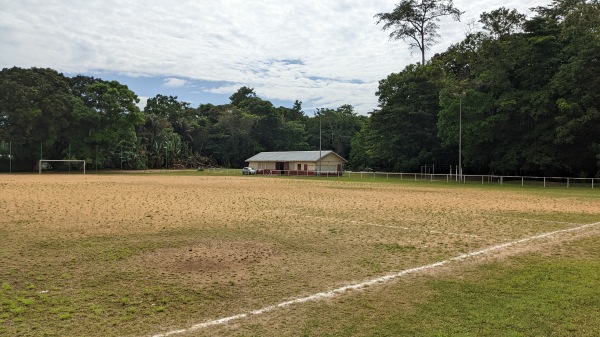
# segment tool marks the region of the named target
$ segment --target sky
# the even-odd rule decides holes
[[[377,108],[378,102],[375,94],[380,80],[412,63],[420,62],[420,51],[410,51],[406,42],[389,40],[389,32],[381,30],[382,24],[377,25],[374,14],[392,11],[399,0],[219,0],[85,0],[0,0],[0,68],[21,67],[51,68],[70,76],[80,74],[121,82],[139,95],[141,108],[147,99],[158,94],[175,96],[195,107],[201,104],[226,104],[230,96],[242,86],[252,87],[258,96],[278,106],[291,107],[296,99],[301,101],[304,112],[311,116],[317,108],[335,108],[350,103],[358,114],[367,114]],[[552,0],[454,0],[455,6],[465,12],[458,23],[446,18],[440,21],[439,43],[426,53],[426,59],[464,38],[470,23],[476,22],[482,12],[488,12],[503,6],[531,16],[528,8],[548,5]]]

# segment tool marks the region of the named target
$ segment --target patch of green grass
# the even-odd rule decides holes
[[[334,336],[349,335],[383,336],[600,336],[600,264],[600,248],[595,237],[570,244],[569,255],[551,258],[547,255],[538,253],[513,257],[505,261],[490,263],[471,268],[461,277],[433,277],[426,284],[427,299],[420,301],[414,299],[411,307],[404,309],[386,305],[385,293],[374,295],[382,298],[371,298],[370,302],[381,303],[377,311],[366,310],[362,313],[355,302],[350,303],[357,309],[357,314],[341,317],[336,314],[325,314],[319,310],[316,315],[322,315],[316,320],[337,322],[328,328],[323,328],[316,325],[305,334]],[[411,298],[411,289],[397,285],[392,288],[406,293],[406,298]],[[371,315],[367,321],[358,316]],[[343,310],[343,306],[338,304],[338,310]],[[395,292],[391,288],[384,292]],[[369,303],[364,300],[357,303]],[[355,324],[362,321],[362,326]]]
[[[1,290],[5,291],[9,291],[13,288],[12,287],[9,283],[5,282],[2,282]]]
[[[575,261],[568,259],[549,261],[537,255],[515,259],[516,265],[512,268],[508,268],[498,263],[488,265],[481,269],[482,277],[475,280],[437,280],[431,284],[438,295],[426,304],[418,308],[414,314],[399,322],[394,319],[388,320],[385,324],[386,330],[404,334],[420,330],[413,328],[406,330],[405,326],[415,326],[405,321],[420,322],[422,327],[431,334],[443,333],[447,335],[511,335],[538,336],[583,334],[587,328],[600,332],[599,322],[591,323],[589,317],[600,317],[600,291],[597,286],[600,282],[599,273],[600,263],[595,261]],[[586,323],[594,325],[586,328]]]

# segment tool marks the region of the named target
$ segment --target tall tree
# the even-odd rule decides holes
[[[308,135],[308,141],[311,149],[318,150],[320,144],[319,140],[321,140],[321,148],[334,151],[344,158],[348,158],[351,149],[352,139],[356,133],[360,131],[363,123],[362,118],[355,113],[353,106],[346,104],[335,109],[325,108],[318,109],[315,116],[307,121]]]
[[[190,104],[186,102],[182,102],[178,101],[177,96],[166,96],[158,94],[153,98],[148,99],[147,103],[144,109],[144,114],[153,114],[164,117],[172,123],[173,123],[185,115],[186,110],[190,108]]]
[[[253,88],[248,88],[250,87],[243,86],[237,91],[229,97],[231,104],[239,107],[244,101],[249,99],[250,98],[257,98],[257,96]]]
[[[100,152],[99,160],[106,159],[100,165],[107,167],[120,167],[119,161],[122,160],[120,150],[125,144],[127,148],[136,148],[131,153],[139,154],[136,127],[144,122],[144,117],[136,104],[139,100],[136,94],[126,86],[116,81],[108,81],[80,75],[71,79],[71,85],[73,93],[83,103],[80,108],[85,119],[82,119],[80,128],[88,133],[82,140],[88,150],[84,153],[88,159],[94,158],[91,150],[98,145]],[[115,152],[119,148],[119,155]]]
[[[436,122],[439,109],[438,98],[440,87],[439,79],[440,75],[439,69],[430,64],[423,67],[412,65],[407,66],[402,72],[391,74],[385,79],[380,81],[378,93],[380,108],[372,113],[369,123],[353,144],[357,149],[352,153],[360,159],[360,165],[369,166],[379,169],[399,171],[418,171],[421,165],[445,161],[440,156],[441,146],[436,136]],[[363,154],[357,151],[362,148]],[[363,144],[358,143],[362,140]]]
[[[421,53],[421,65],[425,65],[425,51],[434,44],[439,36],[437,32],[439,28],[438,24],[440,17],[450,15],[454,20],[459,21],[463,12],[455,7],[452,0],[402,0],[391,13],[380,13],[374,16],[378,19],[377,24],[384,22],[382,30],[387,30],[391,28],[390,39],[397,40],[409,41],[410,48],[418,48]]]
[[[19,169],[31,169],[40,157],[40,146],[45,158],[60,159],[65,146],[69,141],[69,130],[74,130],[73,102],[74,98],[71,94],[68,79],[54,70],[38,68],[24,69],[15,67],[3,69],[0,73],[0,141],[12,142],[15,162]]]
[[[232,105],[224,105],[222,110],[218,122],[215,126],[219,131],[219,141],[216,145],[221,157],[221,161],[229,167],[240,167],[244,165],[244,160],[250,157],[256,153],[257,144],[253,138],[252,132],[253,126],[259,120],[258,116],[248,113],[243,110]]]
[[[555,145],[564,148],[562,160],[572,165],[574,172],[582,176],[600,176],[600,110],[600,57],[600,1],[595,1],[573,1],[570,7],[565,8],[567,13],[560,15],[564,17],[560,39],[565,42],[561,52],[565,60],[552,80],[551,86],[556,98],[556,104],[559,112],[555,120],[557,125],[555,129],[556,136]]]
[[[522,30],[522,26],[525,21],[526,16],[514,9],[510,10],[503,7],[487,13],[488,12],[481,13],[479,22],[483,23],[483,28],[489,32],[494,37],[500,37],[516,33]]]

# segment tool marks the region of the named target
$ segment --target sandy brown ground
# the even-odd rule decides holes
[[[488,189],[422,184],[390,184],[254,177],[123,175],[0,175],[0,230],[2,247],[0,267],[2,280],[24,289],[30,284],[46,292],[48,304],[54,295],[68,301],[69,317],[45,313],[27,323],[43,330],[42,320],[49,322],[49,335],[76,334],[100,324],[103,328],[90,335],[141,335],[169,331],[207,320],[243,312],[385,274],[434,262],[508,241],[598,221],[600,210],[598,198],[580,197],[573,191],[560,196],[542,190]],[[3,324],[10,331],[30,331],[10,316]]]

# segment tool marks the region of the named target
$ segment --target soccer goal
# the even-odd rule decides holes
[[[41,159],[38,164],[39,170],[39,174],[43,173],[42,172],[42,170],[45,166],[47,168],[50,163],[54,162],[58,162],[77,163],[82,163],[83,173],[84,175],[86,172],[86,164],[85,160],[45,160]]]

